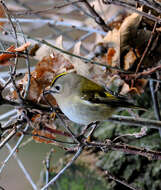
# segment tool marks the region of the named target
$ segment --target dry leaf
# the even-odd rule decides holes
[[[145,86],[147,85],[148,81],[149,80],[143,79],[137,79],[135,82],[135,86],[137,89],[139,93],[139,94],[144,93]]]
[[[63,46],[63,36],[62,35],[58,37],[57,37],[55,42],[56,46],[60,48],[60,49],[64,49]]]
[[[126,70],[130,69],[136,60],[137,59],[136,55],[131,48],[130,50],[124,57],[124,70]]]
[[[0,18],[5,18],[5,13],[2,5],[0,5]],[[0,22],[0,27],[1,25],[0,30],[2,30],[2,26],[4,25],[4,22]]]
[[[124,95],[130,92],[131,93],[137,94],[136,93],[139,95],[142,93],[144,93],[145,86],[146,86],[148,81],[144,79],[137,79],[133,85],[133,87],[130,87],[129,84],[128,84],[124,82],[124,83],[121,90],[120,94]]]
[[[10,59],[16,57],[16,55],[14,54],[9,54],[4,53],[0,54],[0,65],[8,65],[12,64],[8,62],[9,60]],[[14,49],[15,51],[15,46],[13,45],[9,47],[6,51],[11,52],[15,52]]]
[[[55,76],[63,72],[65,72],[73,69],[74,68],[73,64],[72,64],[60,54],[56,54],[56,53],[51,56],[45,57],[38,63],[37,64],[34,71],[31,74],[31,79],[30,86],[27,99],[28,99],[35,102],[44,102],[42,97],[42,93],[45,88],[50,85]],[[26,73],[24,78],[19,81],[18,86],[19,90],[21,93],[23,95],[26,89],[26,87],[28,83],[28,74]],[[51,103],[55,105],[56,103],[54,98],[50,95],[48,95],[49,99],[48,99]],[[13,96],[13,98],[17,98],[17,96]]]
[[[11,54],[4,53],[0,54],[0,65],[7,65],[12,64],[8,62],[9,60],[9,59],[17,57],[16,56],[16,54]],[[30,46],[30,42],[28,42],[26,43],[21,46],[17,48],[16,49],[14,45],[13,45],[9,47],[6,51],[14,53],[15,52],[24,52],[22,51],[26,50],[26,48]]]
[[[114,28],[113,30],[108,32],[103,41],[105,42],[103,43],[106,43],[109,48],[113,48],[113,51],[115,51],[114,55],[110,58],[112,58],[110,61],[110,65],[115,67],[118,66],[119,68],[120,64],[120,34],[118,29]],[[108,53],[107,51],[107,55],[110,54],[112,53],[110,52]],[[111,49],[108,50],[111,51]],[[109,64],[108,61],[107,64]]]
[[[57,137],[53,134],[49,133],[49,132],[44,130],[40,130],[34,129],[32,132],[33,135],[37,135],[35,136],[33,136],[33,138],[36,142],[50,144],[48,143],[53,143],[55,142],[51,140],[53,140]]]
[[[39,44],[36,44],[30,49],[29,54],[31,56],[36,56],[36,53],[40,47]]]
[[[80,55],[80,53],[81,41],[80,41],[76,43],[74,47],[73,54]]]
[[[52,53],[53,55],[53,50],[54,52],[53,48],[50,47],[46,45],[43,45],[40,47],[39,48],[36,52],[36,56],[35,54],[34,59],[35,59],[39,61],[40,61],[45,57],[47,57],[51,55]],[[53,43],[52,41],[51,43]]]
[[[121,53],[130,47],[131,45],[130,43],[136,38],[137,32],[138,27],[141,21],[142,17],[141,15],[137,13],[134,13],[130,15],[131,16],[126,17],[120,28],[119,32],[120,34],[120,49]],[[138,9],[138,10],[142,11],[142,8]]]
[[[32,44],[30,42],[26,42],[26,43],[17,48],[15,48],[16,53],[17,52],[21,52],[27,49],[27,47],[28,47]]]
[[[109,48],[107,54],[107,61],[108,65],[112,66],[113,57],[115,56],[116,52],[117,51],[113,48]]]

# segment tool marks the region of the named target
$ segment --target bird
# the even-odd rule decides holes
[[[129,102],[126,97],[115,95],[112,92],[108,91],[103,87],[89,79],[85,77],[74,72],[69,73],[65,73],[67,72],[59,74],[61,75],[56,76],[52,82],[49,90],[45,91],[45,95],[49,93],[55,98],[58,105],[61,110],[69,119],[75,123],[79,124],[88,125],[91,123],[98,121],[103,121],[108,119],[114,112],[120,108],[129,108],[143,110],[145,111],[145,108],[138,106],[134,105],[134,104]]]

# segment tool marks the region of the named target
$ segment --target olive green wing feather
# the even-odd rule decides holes
[[[107,106],[110,106],[114,108],[127,108],[140,109],[145,111],[145,108],[140,107],[133,104],[128,101],[127,98],[114,95],[110,92],[106,91],[104,88],[89,80],[88,83],[86,80],[86,85],[84,86],[83,87],[81,91],[82,91],[81,99],[82,97],[82,99],[92,103],[101,104],[107,104]],[[90,89],[92,90],[89,90]]]

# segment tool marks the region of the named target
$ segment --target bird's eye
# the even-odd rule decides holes
[[[56,85],[55,88],[57,91],[60,91],[61,87],[60,85]]]

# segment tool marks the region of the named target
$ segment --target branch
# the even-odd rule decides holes
[[[0,149],[14,136],[17,132],[17,131],[21,126],[22,125],[17,125],[19,126],[14,127],[8,135],[8,137],[7,135],[1,143],[0,141]]]
[[[144,76],[145,76],[149,75],[159,70],[161,70],[161,61],[159,61],[158,65],[159,63],[159,65],[155,67],[149,68],[149,69],[142,72],[130,74],[124,73],[120,73],[121,78],[122,77],[125,77],[127,79],[125,80],[130,80],[140,78]]]
[[[126,2],[125,2],[118,0],[104,0],[102,1],[106,4],[112,4],[120,6],[124,8],[127,8],[129,11],[129,9],[147,18],[160,24],[161,23],[161,19],[153,15],[143,12],[142,12],[138,10],[132,5]]]
[[[140,66],[144,59],[147,53],[152,41],[156,28],[157,24],[157,22],[154,23],[153,31],[152,29],[151,34],[146,47],[139,62],[136,69],[136,74],[139,70]]]
[[[33,181],[30,175],[26,169],[21,161],[18,157],[16,153],[14,152],[13,156],[14,158],[17,162],[20,168],[24,174],[26,178],[31,185],[33,189],[33,190],[37,190],[38,189],[36,185]],[[10,152],[12,151],[12,149],[9,144],[6,144],[7,147]]]
[[[130,154],[139,155],[146,157],[150,160],[161,160],[161,152],[150,150],[149,150],[145,148],[138,147],[129,145],[128,144],[118,143],[114,143],[110,140],[108,138],[105,143],[99,142],[86,142],[87,146],[87,147],[92,148],[90,147],[95,147],[99,148],[105,152],[109,151],[110,150],[120,151],[126,153]]]
[[[24,137],[24,134],[22,134],[18,140],[15,146],[14,145],[14,149],[13,147],[12,150],[11,149],[10,153],[3,162],[2,166],[0,168],[0,174],[8,161],[12,156],[16,150],[18,148]],[[25,131],[28,129],[29,125],[28,124],[24,130]]]
[[[89,10],[91,14],[92,14],[94,18],[96,23],[100,25],[104,31],[108,32],[108,31],[112,29],[105,23],[105,22],[99,14],[95,11],[94,6],[91,6],[88,2],[87,0],[82,0],[82,2],[84,2],[86,6]]]
[[[76,153],[73,157],[71,161],[69,162],[68,163],[65,167],[61,170],[60,171],[53,179],[50,179],[52,180],[41,189],[42,190],[44,190],[54,183],[55,183],[58,178],[64,173],[66,169],[68,169],[79,156],[82,152],[84,148],[83,146],[80,146],[77,152]]]
[[[125,180],[121,180],[112,175],[111,173],[106,170],[105,173],[107,178],[108,177],[110,179],[111,179],[125,186],[126,187],[127,187],[132,190],[137,190],[137,189],[128,184]]]
[[[161,121],[154,120],[150,120],[142,118],[137,118],[125,116],[114,115],[107,120],[110,121],[111,121],[115,123],[122,124],[130,125],[135,126],[144,127],[157,129],[161,129]]]
[[[30,10],[22,11],[18,11],[20,12],[14,11],[10,11],[10,13],[18,16],[30,15],[30,16],[34,14],[46,13],[50,11],[53,11],[55,9],[60,9],[66,7],[70,5],[72,5],[82,2],[82,0],[77,0],[73,1],[70,2],[66,3],[65,3],[61,5],[55,5],[49,8],[40,10],[32,10],[28,8],[30,7],[25,7]]]
[[[50,43],[45,40],[40,40],[26,35],[26,38],[31,39],[38,42],[39,43],[44,44],[57,50],[61,52],[61,53],[68,54],[66,55],[72,56],[76,58],[80,59],[88,63],[94,64],[108,68],[108,69],[117,70],[120,72],[125,73],[132,73],[127,71],[126,71],[117,67],[115,67],[105,64],[107,63],[103,64],[99,62],[94,61],[90,59],[85,58],[85,57],[74,54],[67,51],[58,47],[53,45],[53,44]]]

